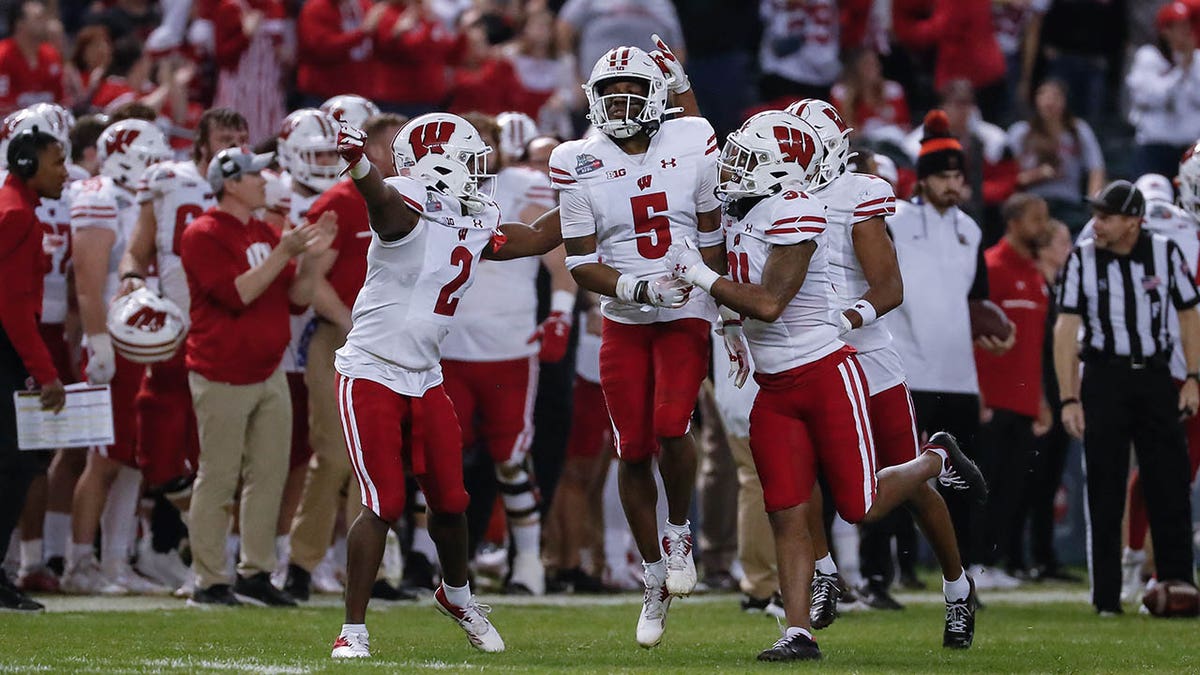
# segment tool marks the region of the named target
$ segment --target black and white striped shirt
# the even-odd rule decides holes
[[[1136,359],[1169,358],[1176,336],[1171,335],[1170,313],[1195,307],[1200,301],[1196,283],[1179,247],[1166,237],[1142,231],[1130,255],[1123,256],[1096,247],[1094,239],[1088,238],[1079,242],[1068,259],[1059,293],[1059,312],[1066,314],[1076,314],[1082,317],[1083,334],[1081,345],[1082,356],[1131,357]]]

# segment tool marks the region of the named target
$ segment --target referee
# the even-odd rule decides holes
[[[1083,439],[1088,511],[1090,516],[1089,547],[1093,605],[1102,616],[1121,614],[1121,521],[1124,509],[1130,442],[1135,447],[1143,481],[1159,580],[1193,581],[1193,564],[1189,494],[1189,462],[1181,419],[1195,414],[1200,403],[1200,316],[1195,308],[1200,297],[1181,250],[1167,238],[1140,229],[1146,203],[1141,192],[1127,181],[1115,181],[1088,201],[1094,213],[1094,237],[1081,240],[1068,258],[1059,297],[1059,313],[1054,332],[1054,360],[1061,396],[1063,426],[1072,436]],[[1171,312],[1178,312],[1181,341],[1189,372],[1181,390],[1173,383],[1168,366],[1175,339],[1169,329]],[[1084,363],[1081,380],[1079,361]]]

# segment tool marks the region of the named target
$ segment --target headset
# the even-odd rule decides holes
[[[37,145],[40,136],[50,136],[35,126],[30,129],[20,132],[10,140],[7,150],[7,161],[10,172],[23,181],[28,181],[37,173],[39,163]]]

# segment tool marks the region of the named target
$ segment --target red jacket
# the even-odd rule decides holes
[[[243,303],[235,285],[235,279],[251,268],[250,259],[263,260],[279,242],[279,235],[265,222],[252,218],[244,224],[231,215],[214,207],[190,223],[182,236],[180,253],[191,296],[191,326],[187,339],[186,367],[211,381],[240,385],[264,382],[279,366],[290,339],[290,316],[289,287],[295,275],[295,265],[290,263],[261,295],[248,305]]]
[[[371,4],[368,0],[350,0],[340,3],[335,0],[308,0],[301,9],[297,23],[298,43],[297,89],[303,93],[324,98],[340,94],[350,93],[371,96],[373,80],[370,36],[362,31],[359,27]]]
[[[367,269],[367,251],[372,238],[366,203],[351,180],[347,179],[337,184],[319,197],[310,208],[306,216],[313,223],[324,211],[332,211],[337,214],[337,224],[338,232],[331,248],[337,252],[337,256],[327,275],[327,279],[343,303],[348,307],[352,307],[364,282]]]
[[[445,29],[439,21],[432,19],[421,19],[410,29],[398,35],[392,33],[404,10],[403,6],[391,4],[383,13],[374,36],[376,63],[374,79],[374,98],[379,101],[408,104],[426,104],[439,105],[446,99],[451,77],[449,68],[464,49],[462,37]]]
[[[37,195],[10,173],[0,190],[0,269],[4,270],[4,279],[0,286],[0,327],[17,352],[30,375],[41,385],[46,385],[59,377],[50,353],[39,332],[39,318],[42,309],[43,279],[47,269],[47,259],[43,250],[43,227],[34,214],[40,200]]]
[[[983,401],[986,406],[1011,411],[1034,418],[1038,416],[1042,394],[1042,361],[1046,319],[1050,300],[1044,277],[1034,261],[1022,256],[1004,239],[985,252],[990,300],[1000,307],[1017,328],[1014,347],[999,357],[976,348],[977,373]]]
[[[936,47],[935,87],[939,89],[952,80],[963,78],[970,80],[977,89],[999,82],[1005,77],[1006,64],[995,35],[992,17],[992,2],[988,0],[893,0],[893,25],[896,36],[903,46],[916,52]]]
[[[57,102],[63,100],[63,72],[61,56],[51,44],[41,44],[38,49],[37,64],[32,66],[24,57],[12,38],[0,40],[0,115],[39,102]]]

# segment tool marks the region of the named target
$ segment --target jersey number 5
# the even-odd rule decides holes
[[[665,256],[671,243],[670,220],[664,214],[668,209],[666,192],[657,192],[631,197],[634,230],[637,235],[637,250],[642,257],[648,259],[659,259]]]
[[[473,260],[473,256],[467,247],[459,246],[451,251],[450,262],[453,266],[460,268],[459,274],[442,288],[434,308],[434,313],[446,316],[454,316],[455,312],[460,301],[460,297],[452,297],[456,292],[464,286],[470,277]]]

